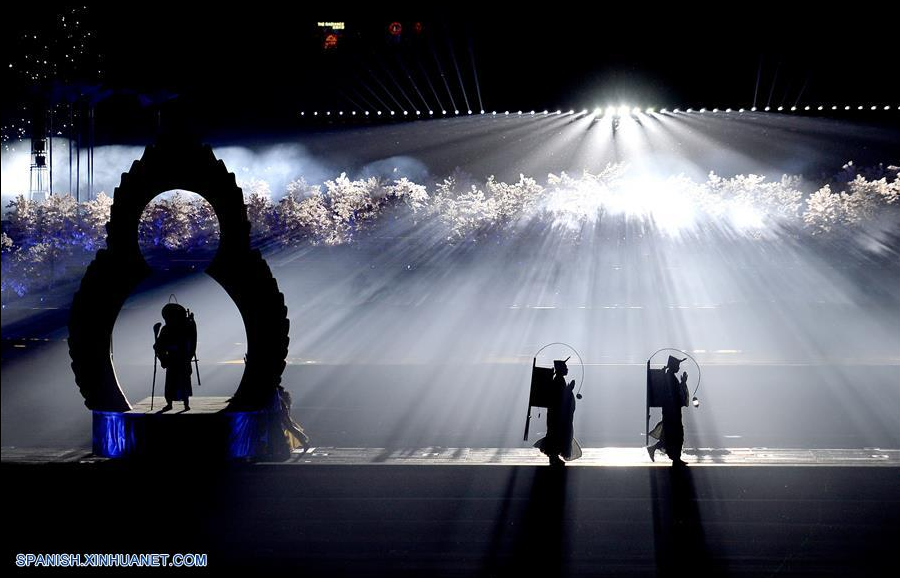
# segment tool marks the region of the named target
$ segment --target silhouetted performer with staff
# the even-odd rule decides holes
[[[177,303],[167,303],[162,310],[162,316],[166,324],[159,329],[159,322],[154,326],[154,333],[158,335],[154,344],[155,353],[166,373],[164,393],[166,404],[162,411],[171,411],[174,400],[183,402],[185,411],[190,410],[189,399],[193,394],[191,379],[192,372],[191,363],[196,357],[197,332],[193,314]]]
[[[542,453],[548,456],[551,466],[562,466],[566,463],[562,459],[569,461],[579,458],[582,454],[581,449],[574,437],[574,416],[576,401],[574,391],[575,379],[567,383],[565,377],[568,373],[567,360],[554,360],[554,369],[553,382],[554,394],[558,396],[558,403],[549,405],[547,411],[547,433],[545,437],[537,441],[534,446],[540,449]]]
[[[684,442],[684,429],[682,419],[682,407],[688,407],[687,371],[682,373],[679,379],[676,375],[680,368],[680,364],[688,358],[680,359],[670,355],[665,369],[664,380],[665,384],[664,395],[661,401],[662,419],[648,435],[658,440],[655,444],[651,444],[646,448],[652,461],[655,461],[655,452],[662,449],[672,461],[673,466],[683,466],[687,465],[681,458],[682,447]]]

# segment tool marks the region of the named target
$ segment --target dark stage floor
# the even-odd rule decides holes
[[[892,576],[893,549],[900,535],[900,503],[897,492],[900,452],[893,450],[729,450],[724,461],[697,463],[703,452],[693,452],[693,466],[679,470],[653,465],[634,448],[588,450],[583,465],[556,472],[527,450],[413,448],[391,452],[375,449],[318,448],[284,464],[185,465],[177,462],[135,463],[92,460],[81,450],[20,450],[4,448],[2,468],[9,497],[5,514],[7,568],[19,552],[117,552],[208,553],[208,573],[220,575],[229,570],[299,576],[516,576],[597,575]],[[204,573],[196,567],[181,573]]]

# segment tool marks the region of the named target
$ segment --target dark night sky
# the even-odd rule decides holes
[[[869,7],[855,3],[842,10],[823,10],[820,4],[800,9],[753,7],[729,13],[720,9],[604,5],[592,12],[556,4],[526,11],[518,3],[508,17],[495,7],[487,17],[470,7],[438,14],[386,8],[381,13],[337,6],[311,12],[300,3],[270,6],[247,3],[209,10],[165,2],[88,4],[85,25],[96,33],[91,52],[100,56],[101,83],[120,92],[98,107],[99,140],[127,140],[151,129],[153,116],[136,104],[133,93],[157,94],[161,91],[178,94],[166,113],[205,134],[258,135],[300,128],[299,110],[346,109],[380,101],[398,109],[392,98],[411,111],[404,93],[418,106],[417,87],[430,105],[435,101],[428,79],[448,109],[449,95],[438,70],[439,61],[458,109],[465,109],[457,66],[472,110],[479,109],[472,64],[474,59],[484,109],[584,108],[623,101],[645,106],[750,107],[756,90],[758,105],[829,104],[900,104],[897,82],[896,9]],[[4,53],[11,61],[24,50],[19,40],[23,31],[52,31],[53,13],[63,7],[51,5],[43,21],[9,10],[3,21]],[[25,85],[4,66],[4,121],[24,99]],[[336,51],[323,52],[317,21],[345,21],[348,27]],[[402,43],[388,41],[387,26],[395,20],[405,25]],[[413,22],[422,22],[422,34],[411,33]]]

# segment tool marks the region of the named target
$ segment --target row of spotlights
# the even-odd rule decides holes
[[[742,108],[735,110],[731,108],[722,109],[716,108],[709,110],[705,108],[696,109],[692,108],[683,109],[675,108],[670,111],[674,113],[702,113],[711,112],[715,113],[724,112],[728,113],[737,112],[741,113],[762,111],[767,112],[775,111],[782,112],[786,110],[793,112],[800,110],[807,111],[813,110],[813,106],[807,105],[801,108],[796,106],[786,107],[782,106],[774,107],[767,106],[762,108],[752,107],[748,109]],[[603,115],[622,116],[643,114],[655,114],[658,110],[651,108],[642,109],[638,107],[619,106],[617,107],[597,108],[593,109],[593,114],[597,116]],[[491,116],[504,115],[532,115],[541,114],[546,115],[553,114],[560,115],[564,112],[559,109],[555,111],[537,111],[490,111]],[[820,104],[814,110],[821,111],[828,110],[835,111],[842,110],[847,111],[854,110],[853,106],[847,105],[843,106],[833,105],[829,107]],[[867,110],[876,111],[880,107],[873,105],[869,107],[860,105],[854,108],[860,111]],[[417,116],[427,115],[433,116],[437,113],[431,109],[426,112],[417,110],[413,112]],[[671,112],[666,108],[661,108],[658,112],[663,115]],[[886,105],[880,108],[885,111],[893,110],[891,105]],[[345,116],[345,111],[336,111],[336,116]],[[409,116],[410,111],[402,110],[402,116]],[[449,114],[447,110],[440,110],[440,116]],[[320,111],[313,111],[311,116],[320,116]],[[579,113],[584,116],[590,111],[583,109]],[[470,115],[476,114],[473,110],[467,110],[465,114]],[[375,111],[376,116],[383,116],[383,111]],[[397,111],[388,111],[389,116],[395,116]],[[458,115],[462,113],[458,110],[453,110],[452,115]],[[357,111],[350,111],[349,116],[357,116]],[[323,115],[332,116],[332,111],[325,111]],[[488,114],[485,110],[480,110],[478,114],[483,115]],[[370,116],[370,111],[363,111],[363,116]],[[575,114],[576,110],[572,109],[565,114]],[[302,111],[299,116],[306,116],[306,112]],[[900,106],[895,107],[900,111]]]

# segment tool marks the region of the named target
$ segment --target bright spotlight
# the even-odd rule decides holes
[[[557,115],[561,114],[561,110],[558,109],[556,112]]]
[[[845,111],[849,111],[851,107],[848,105],[849,106],[845,106]]]
[[[318,116],[318,111],[314,111],[313,115],[316,116]]]
[[[535,115],[535,111],[533,109],[530,113],[532,116]]]
[[[812,108],[808,105],[804,107],[804,110],[808,111]]]
[[[740,108],[739,111],[739,113],[744,113],[745,111],[745,109],[744,108]]]
[[[433,110],[429,110],[428,113],[429,115],[433,115]]]
[[[790,110],[792,111],[792,112],[797,110],[797,107],[796,106],[792,106]]]
[[[818,111],[822,111],[824,107],[821,105],[820,104],[817,108]]]
[[[549,114],[548,110],[546,108],[543,112],[544,116],[545,115]]]
[[[666,108],[662,108],[660,112],[663,114],[666,114],[668,112]]]
[[[691,108],[689,108],[685,111],[688,113],[692,113],[693,111],[693,109]]]
[[[520,110],[516,113],[521,116],[522,115],[522,111]]]
[[[681,112],[682,111],[678,108],[675,108],[673,112],[676,113],[676,114]]]
[[[714,113],[718,113],[719,111],[719,109],[717,108],[715,108],[711,111]]]
[[[588,111],[586,109],[582,109],[581,113],[582,115],[587,114]]]
[[[864,107],[861,104],[859,107],[858,105],[858,110],[863,110]]]
[[[886,106],[884,106],[884,110],[886,111],[890,110],[890,106],[888,105]]]
[[[510,113],[507,109],[504,114],[508,116]]]
[[[467,114],[470,115],[472,114],[472,110],[467,110]]]
[[[777,111],[782,111],[784,110],[783,106],[779,106],[778,108],[777,106]]]
[[[377,111],[377,115],[380,116],[382,115],[382,111],[378,110],[380,111]]]
[[[352,111],[351,114],[353,116],[355,116],[357,114],[356,111]]]
[[[637,107],[634,107],[631,112],[632,112],[633,115],[637,115],[641,113],[641,109]]]
[[[483,114],[481,115],[485,114],[485,110],[483,109],[481,109],[480,112],[480,114]]]
[[[365,114],[367,116],[369,115],[369,111],[365,111],[364,115]]]
[[[617,110],[616,112],[617,116],[624,116],[628,115],[629,111],[630,110],[628,106],[620,106]]]
[[[601,115],[602,113],[602,109],[598,108],[595,108],[593,112],[594,115]]]
[[[732,109],[731,108],[727,108],[725,112],[727,113],[731,113],[732,111]]]
[[[417,116],[421,114],[422,113],[418,110],[416,111],[415,112]]]
[[[300,116],[305,116],[305,112],[301,111]]]
[[[454,110],[454,114],[458,115],[459,114],[459,110]]]
[[[327,111],[326,114],[328,116],[332,115],[331,114],[331,111]]]
[[[764,111],[768,112],[772,109],[768,106],[767,105],[764,109]]]
[[[497,115],[497,112],[496,111],[492,111],[492,115],[495,116]]]
[[[570,109],[568,112],[568,114],[574,114],[574,110]]]
[[[837,110],[837,106],[833,105],[831,108],[832,111]]]
[[[339,114],[341,116],[343,116],[344,112],[343,111],[339,111],[338,115]]]
[[[755,106],[754,105],[751,109],[752,112],[756,112],[757,111],[757,107]]]
[[[447,112],[446,110],[442,110],[441,112],[444,116],[445,114],[446,116]]]
[[[877,109],[877,107],[876,106],[872,106],[871,109],[872,111],[873,109],[873,111]]]

